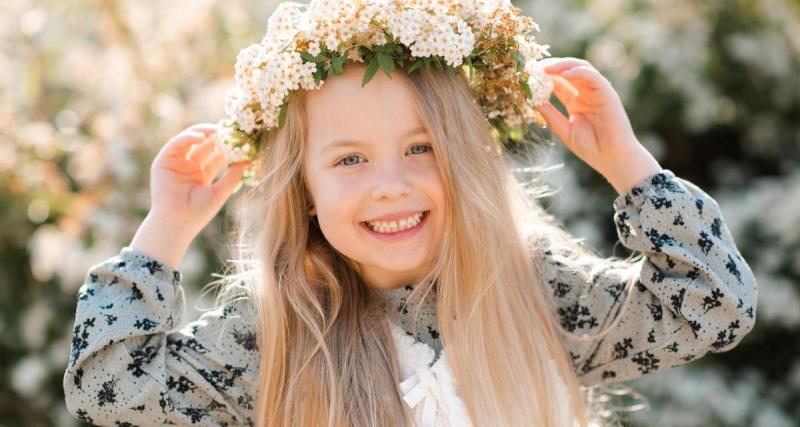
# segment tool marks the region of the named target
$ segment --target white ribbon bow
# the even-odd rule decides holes
[[[422,427],[433,427],[435,422],[437,409],[437,401],[442,399],[442,391],[438,381],[429,369],[419,370],[413,375],[400,383],[400,388],[404,394],[403,399],[412,409],[416,407],[415,417]],[[421,406],[420,402],[424,402]]]

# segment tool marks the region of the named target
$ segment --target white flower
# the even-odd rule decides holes
[[[316,56],[320,54],[321,50],[319,44],[317,41],[311,41],[309,44],[308,51],[311,55]]]
[[[40,389],[47,375],[47,367],[46,362],[42,356],[36,355],[32,355],[24,358],[17,363],[13,368],[11,372],[11,384],[14,390],[20,394],[27,397],[33,397]]]
[[[529,32],[539,27],[529,19],[519,15],[519,10],[507,0],[344,0],[312,0],[307,5],[295,2],[281,2],[268,20],[266,34],[260,43],[249,46],[238,54],[235,69],[235,85],[225,97],[225,113],[244,133],[253,134],[260,129],[278,127],[280,111],[288,94],[299,89],[319,89],[324,81],[316,82],[317,63],[304,61],[297,46],[306,46],[309,54],[319,57],[323,46],[340,54],[348,48],[348,60],[363,62],[364,58],[355,47],[362,46],[370,48],[388,43],[387,33],[409,50],[411,55],[418,58],[441,57],[448,67],[460,67],[476,48],[477,32],[486,30],[489,25],[496,26],[491,34],[506,32],[518,42],[518,50],[526,62],[522,72],[526,74],[531,93],[525,104],[518,107],[522,113],[514,111],[512,99],[519,99],[517,64],[494,63],[489,65],[493,76],[503,80],[501,95],[486,95],[486,111],[492,111],[490,118],[501,116],[510,126],[538,120],[538,115],[531,107],[547,100],[552,92],[552,84],[538,65],[538,60],[547,54],[548,45],[539,45]],[[331,63],[325,62],[324,68],[329,70]]]

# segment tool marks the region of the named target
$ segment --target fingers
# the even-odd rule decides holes
[[[583,59],[570,57],[562,58],[548,58],[541,61],[544,66],[543,68],[546,73],[551,74],[558,74],[575,67],[580,66],[584,66],[594,68],[590,62]]]
[[[561,75],[569,80],[570,82],[579,86],[582,84],[590,88],[601,88],[607,81],[606,79],[599,71],[592,67],[588,67],[583,65],[580,65],[564,71]]]
[[[549,101],[538,106],[537,109],[544,117],[548,126],[557,137],[566,144],[569,143],[569,134],[571,125],[568,118],[563,114],[553,105]]]
[[[186,130],[195,131],[201,132],[208,135],[217,131],[217,125],[209,123],[198,123],[186,128]]]
[[[225,172],[212,186],[212,191],[214,195],[224,201],[236,190],[241,183],[241,179],[245,171],[250,165],[249,161],[242,161],[230,165]]]
[[[585,60],[577,58],[562,58],[556,57],[554,58],[547,58],[541,61],[544,70],[550,77],[554,84],[553,92],[562,104],[570,111],[575,108],[575,103],[580,93],[580,89],[569,80],[570,75],[564,72],[576,67],[587,66],[592,66],[589,62]]]
[[[205,138],[203,133],[191,131],[182,131],[171,138],[165,146],[168,147],[170,152],[175,153],[181,153],[190,149],[192,145],[200,141]]]
[[[584,111],[588,108],[604,104],[606,96],[614,91],[611,84],[592,64],[585,60],[577,58],[549,58],[544,60],[543,69],[550,77],[554,84],[553,92],[566,108],[570,116]]]
[[[168,141],[168,145],[171,145],[176,151],[180,152],[189,149],[191,145],[204,139],[212,135],[217,131],[217,127],[214,124],[200,123],[191,126],[178,133]]]
[[[213,155],[216,145],[216,141],[212,138],[210,138],[198,143],[192,144],[185,156],[186,160],[191,161],[200,166],[207,162],[209,158]]]
[[[568,80],[561,76],[556,75],[550,77],[554,84],[553,91],[561,103],[565,105],[568,109],[568,111],[573,109],[575,101],[580,94],[579,90],[572,85]]]
[[[582,89],[599,89],[610,85],[607,79],[589,62],[585,60],[577,58],[547,58],[550,60],[543,60],[543,70],[552,77],[556,76],[560,76],[566,79],[580,91]]]
[[[227,165],[227,158],[223,152],[216,147],[208,157],[205,162],[201,164],[201,168],[208,173],[210,178],[213,179],[218,173],[222,169]]]

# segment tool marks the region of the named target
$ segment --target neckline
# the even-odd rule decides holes
[[[401,287],[381,291],[378,297],[381,301],[386,317],[402,330],[408,337],[416,342],[424,344],[434,352],[434,361],[440,358],[443,347],[439,334],[436,312],[436,287],[434,286],[423,300],[420,295],[415,298],[409,298],[415,289],[412,285],[405,285]],[[419,310],[416,325],[414,325],[414,313]]]
[[[437,352],[433,347],[422,341],[417,340],[411,336],[399,325],[392,319],[387,319],[392,334],[395,340],[399,359],[415,370],[421,370],[420,364],[425,368],[438,371],[445,362],[445,349],[443,348]]]

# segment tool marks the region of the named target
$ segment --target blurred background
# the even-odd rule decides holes
[[[174,134],[194,122],[215,122],[222,116],[223,96],[231,84],[237,51],[260,40],[276,1],[214,0],[130,1],[78,0],[3,0],[0,4],[0,316],[0,425],[78,425],[65,411],[61,382],[69,352],[76,294],[90,267],[118,253],[130,240],[149,209],[149,166],[157,151]],[[717,200],[739,248],[758,279],[759,293],[756,328],[735,349],[629,382],[650,403],[649,408],[624,417],[630,426],[794,426],[800,422],[800,0],[538,0],[515,2],[541,26],[538,42],[550,45],[551,55],[585,57],[611,81],[623,100],[639,138],[664,167],[700,186]],[[560,192],[542,201],[562,217],[568,229],[607,255],[627,256],[627,249],[617,242],[611,203],[617,193],[599,175],[557,143],[546,163],[564,164],[547,177]],[[197,239],[180,265],[187,294],[186,322],[211,303],[198,292],[220,270],[225,225],[222,213]]]

